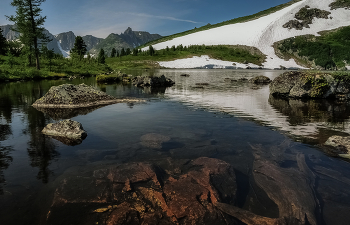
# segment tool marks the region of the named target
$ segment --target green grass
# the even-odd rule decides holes
[[[171,40],[175,38],[183,36],[201,31],[207,30],[223,26],[232,24],[241,23],[257,19],[267,15],[271,14],[289,6],[297,2],[302,1],[300,0],[293,0],[291,1],[265,10],[252,15],[237,18],[211,25],[212,24],[207,24],[207,25],[189,30],[179,33],[167,36],[165,36],[161,38],[147,43],[143,45],[138,47],[139,48],[143,48],[150,45],[155,45],[155,44]]]
[[[253,63],[257,65],[261,65],[265,60],[266,57],[259,51],[256,49],[243,46],[227,46],[229,45],[212,46],[197,45],[187,48],[183,48],[179,46],[174,50],[170,49],[167,51],[166,49],[160,50],[155,50],[155,55],[151,56],[149,54],[147,51],[142,53],[137,56],[130,55],[119,58],[109,58],[105,61],[112,69],[116,69],[121,70],[131,68],[137,68],[148,69],[159,68],[157,61],[170,61],[178,59],[189,58],[195,56],[208,55],[212,58],[222,60],[243,63]]]
[[[295,37],[284,40],[278,43],[277,48],[284,56],[288,58],[293,57],[296,53],[299,57],[299,59],[302,57],[306,58],[309,62],[310,65],[313,60],[317,67],[318,65],[324,69],[333,69],[335,68],[340,69],[345,67],[346,63],[343,61],[350,62],[350,25],[333,31],[323,32],[322,31],[321,36],[308,35]]]
[[[90,76],[95,75],[106,72],[112,70],[106,65],[99,64],[93,59],[89,61],[87,59],[77,60],[67,59],[59,57],[50,61],[46,59],[41,59],[40,63],[41,67],[41,70],[36,70],[35,66],[29,66],[26,59],[23,57],[14,57],[11,59],[7,56],[0,56],[0,80],[28,80],[57,78],[71,76]],[[11,62],[10,64],[9,59]]]

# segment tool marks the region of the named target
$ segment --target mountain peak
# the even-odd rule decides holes
[[[131,30],[133,29],[129,27],[125,30],[124,34],[130,34],[134,31]]]

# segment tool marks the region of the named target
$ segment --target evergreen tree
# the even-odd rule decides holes
[[[117,49],[113,48],[112,47],[111,58],[114,58],[116,55],[116,50]]]
[[[150,45],[149,48],[149,55],[153,56],[155,53],[155,51],[152,45]]]
[[[137,56],[139,51],[137,50],[139,49],[135,48],[133,50],[133,56]]]
[[[176,49],[175,45],[174,44],[171,48],[172,51],[175,51]]]
[[[39,39],[41,43],[50,41],[49,37],[44,34],[44,27],[42,27],[47,17],[42,17],[40,14],[42,10],[40,7],[41,3],[45,2],[47,0],[13,0],[11,4],[12,6],[16,7],[16,16],[6,16],[10,21],[14,22],[16,26],[13,30],[21,33],[19,38],[22,44],[25,45],[28,50],[29,55],[28,56],[31,64],[31,57],[32,51],[36,59],[36,68],[40,71],[40,66],[39,55],[40,53],[38,45]]]
[[[0,29],[0,55],[5,55],[8,49],[8,44],[6,39],[3,35],[2,32],[3,32],[1,28]]]
[[[125,56],[126,54],[125,49],[123,47],[121,50],[120,56]]]
[[[77,36],[75,39],[74,47],[71,50],[71,54],[72,52],[74,57],[74,55],[78,56],[80,60],[82,59],[87,51],[86,47],[87,47],[82,37],[81,36]]]
[[[120,55],[118,49],[116,55],[118,58]]]
[[[131,53],[131,52],[130,48],[127,48],[126,51],[126,55],[130,55]]]
[[[166,51],[168,52],[170,50],[168,46],[166,46]]]
[[[103,49],[101,49],[98,56],[98,63],[105,64],[105,53]]]

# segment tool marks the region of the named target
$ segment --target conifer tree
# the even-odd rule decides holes
[[[123,47],[121,50],[120,56],[125,56],[126,54],[125,49]]]
[[[31,55],[33,51],[36,61],[36,68],[40,71],[40,67],[39,54],[40,54],[39,47],[39,39],[41,43],[50,41],[49,37],[43,33],[44,29],[43,25],[47,17],[42,17],[40,14],[42,10],[40,7],[41,3],[45,2],[47,0],[13,0],[11,4],[12,6],[16,7],[16,16],[6,16],[10,21],[14,22],[16,26],[12,29],[22,34],[19,38],[22,44],[28,49],[29,54],[28,57],[31,64]]]
[[[130,55],[131,53],[131,52],[130,48],[127,48],[126,51],[126,55]]]
[[[149,53],[152,57],[155,53],[155,51],[152,45],[150,45],[149,48]]]
[[[2,29],[0,27],[0,55],[5,55],[7,51],[8,47],[8,44],[6,39],[3,35],[2,33]]]
[[[77,36],[75,39],[74,47],[71,49],[71,53],[73,53],[73,55],[77,55],[79,57],[80,61],[84,56],[87,51],[86,47],[87,47],[82,37],[81,36]]]
[[[116,57],[119,57],[120,55],[118,50],[117,49]]]
[[[105,53],[103,49],[101,49],[98,56],[98,63],[105,64]]]
[[[116,50],[117,49],[113,48],[112,47],[111,58],[114,58],[116,55]]]
[[[138,54],[138,50],[139,49],[135,48],[133,50],[133,56],[137,56]]]

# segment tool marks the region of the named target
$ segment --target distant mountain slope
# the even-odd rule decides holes
[[[76,38],[75,34],[71,31],[67,32],[61,33],[57,35],[55,35],[55,37],[60,44],[62,49],[66,51],[70,51],[74,46],[75,38]]]
[[[289,67],[301,67],[292,59],[286,61],[277,56],[273,47],[274,43],[285,39],[297,36],[310,34],[319,36],[318,32],[337,28],[350,25],[350,11],[345,8],[339,8],[332,10],[330,5],[335,2],[341,2],[342,0],[303,0],[299,1],[293,1],[291,5],[268,15],[252,20],[245,22],[232,24],[201,31],[172,39],[153,45],[156,50],[163,49],[167,46],[177,46],[181,44],[185,46],[192,45],[243,45],[256,47],[268,57],[264,65],[265,68],[279,68],[280,66]],[[291,22],[290,26],[286,25]]]
[[[112,48],[115,48],[120,51],[123,47],[124,49],[128,48],[132,49],[148,42],[154,40],[161,38],[162,36],[158,34],[150,34],[149,32],[139,31],[133,31],[129,26],[125,31],[125,32],[119,35],[114,33],[110,34],[107,38],[103,40],[90,51],[92,53],[97,54],[102,47],[108,55],[109,54],[111,53]]]
[[[0,26],[3,31],[3,34],[7,40],[12,40],[10,41],[17,40],[19,36],[19,33],[12,30],[10,29],[14,26],[12,25],[3,25],[5,26]],[[45,30],[45,34],[52,40],[51,42],[47,43],[47,48],[49,49],[53,49],[55,53],[61,53],[59,44],[58,44],[56,39],[54,35],[53,35],[47,30]]]

